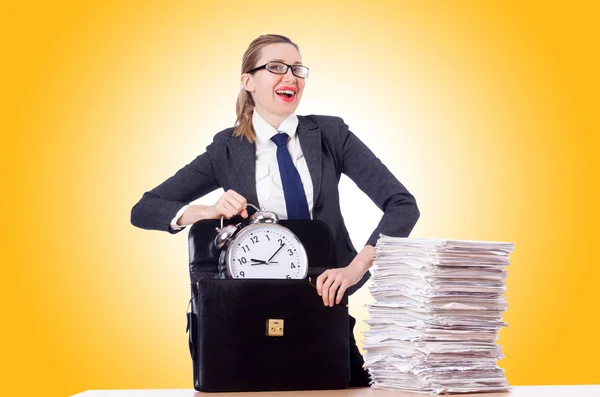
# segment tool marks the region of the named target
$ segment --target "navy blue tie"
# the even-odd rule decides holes
[[[277,146],[277,157],[279,172],[281,177],[288,219],[310,219],[306,196],[300,176],[292,161],[291,156],[287,148],[287,143],[290,135],[284,133],[280,133],[273,136],[271,139]]]

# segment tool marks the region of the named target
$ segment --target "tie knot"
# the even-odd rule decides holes
[[[289,135],[286,133],[279,133],[270,138],[278,147],[285,146],[286,146],[288,141]]]

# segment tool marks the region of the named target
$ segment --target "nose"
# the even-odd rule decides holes
[[[294,76],[292,72],[292,68],[288,68],[287,72],[284,74],[282,79],[286,81],[295,81],[296,77],[297,76]]]

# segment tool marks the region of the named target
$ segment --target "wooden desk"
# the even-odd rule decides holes
[[[378,390],[369,388],[356,388],[352,389],[323,391],[299,391],[277,392],[231,393],[202,393],[189,389],[134,390],[90,390],[72,396],[81,397],[198,397],[202,396],[225,397],[259,396],[264,395],[270,397],[393,397],[407,397],[430,396],[425,394]],[[515,386],[509,393],[489,393],[465,394],[464,397],[600,397],[600,385],[578,385],[574,386]]]

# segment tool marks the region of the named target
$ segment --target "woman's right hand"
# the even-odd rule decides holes
[[[247,205],[246,199],[235,191],[231,189],[223,194],[215,204],[211,206],[203,205],[190,205],[183,214],[177,221],[178,226],[185,226],[190,225],[198,221],[206,219],[219,219],[223,216],[229,218],[239,214],[244,218],[248,218],[248,213],[246,209]]]
[[[247,206],[247,202],[245,198],[241,195],[232,189],[226,191],[212,207],[214,211],[216,219],[220,219],[222,215],[227,218],[231,218],[239,214],[244,218],[248,218]]]

